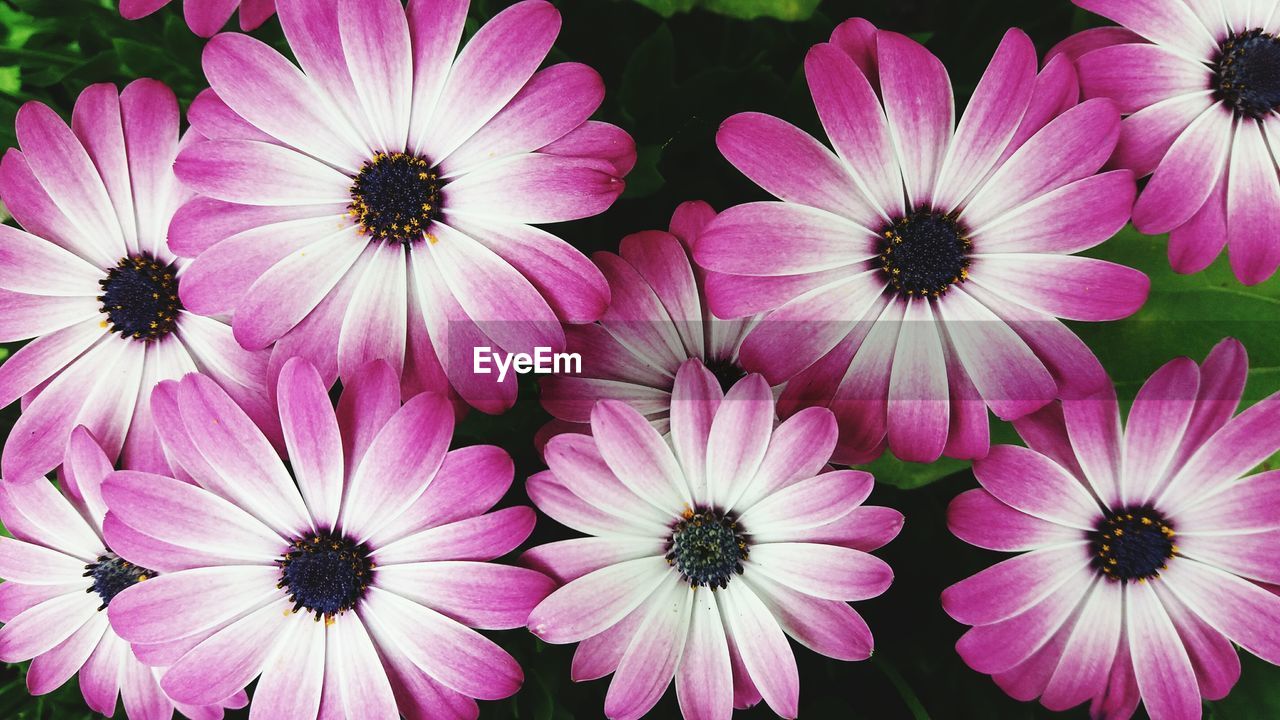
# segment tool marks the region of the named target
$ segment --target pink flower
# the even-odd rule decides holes
[[[615,399],[630,403],[664,433],[668,432],[671,392],[678,369],[690,358],[699,359],[712,371],[725,391],[745,374],[738,363],[739,345],[755,318],[720,320],[710,313],[703,298],[704,272],[692,265],[689,256],[703,228],[716,214],[704,201],[683,202],[673,214],[669,231],[638,232],[623,239],[618,254],[599,252],[593,257],[609,282],[612,303],[599,324],[566,327],[567,350],[582,356],[582,373],[550,376],[542,381],[542,404],[559,422],[550,424],[546,430],[588,432],[591,412],[597,399]]]
[[[466,0],[412,0],[406,9],[399,0],[281,0],[279,18],[302,71],[277,52],[245,34],[220,34],[205,47],[204,67],[212,88],[196,100],[191,111],[193,127],[210,139],[184,150],[175,168],[184,182],[203,195],[182,208],[170,231],[175,251],[197,257],[181,296],[190,308],[205,313],[234,312],[235,337],[248,349],[274,344],[273,369],[293,354],[308,357],[327,381],[378,358],[402,373],[406,395],[423,390],[458,393],[471,406],[496,414],[514,404],[516,377],[473,372],[473,348],[488,346],[512,353],[564,348],[561,324],[596,321],[609,303],[608,286],[597,268],[571,245],[529,224],[565,221],[598,214],[617,198],[636,154],[630,136],[614,126],[587,120],[603,99],[600,76],[584,64],[564,63],[538,70],[560,28],[559,13],[544,0],[526,0],[499,13],[454,57],[469,6]]]
[[[238,7],[240,11],[240,26],[242,30],[249,31],[256,29],[275,13],[275,0],[184,0],[183,10],[187,24],[192,31],[201,37],[210,38],[225,25]],[[147,16],[168,5],[171,0],[120,0],[120,12],[125,19],[134,20]]]
[[[1234,643],[1270,662],[1280,662],[1280,598],[1264,587],[1280,584],[1280,472],[1248,473],[1280,448],[1280,395],[1274,395],[1233,417],[1247,377],[1247,359],[1240,343],[1226,339],[1199,365],[1184,356],[1165,365],[1143,384],[1123,430],[1114,393],[1107,390],[1091,399],[1064,400],[1014,424],[1029,447],[999,446],[973,467],[981,488],[958,495],[949,508],[949,528],[963,540],[988,549],[1021,553],[948,588],[942,595],[943,608],[956,620],[973,626],[956,645],[970,667],[990,675],[1011,696],[1061,710],[1089,700],[1092,717],[1129,718],[1141,700],[1153,719],[1201,717],[1201,699],[1224,698],[1241,674]]]
[[[1133,222],[1140,231],[1152,234],[1169,233],[1169,258],[1175,272],[1195,273],[1210,265],[1226,244],[1231,267],[1241,283],[1256,284],[1272,276],[1280,264],[1280,185],[1273,151],[1280,136],[1274,111],[1280,106],[1280,13],[1273,13],[1273,0],[1207,0],[1186,3],[1173,0],[1074,0],[1075,4],[1118,22],[1124,28],[1100,28],[1079,33],[1052,49],[1076,60],[1084,95],[1111,98],[1125,117],[1112,165],[1132,169],[1136,176],[1152,175],[1133,208]]]
[[[243,692],[235,692],[196,707],[172,701],[159,686],[164,671],[142,664],[109,625],[106,610],[119,592],[156,574],[122,559],[103,541],[103,523],[106,512],[100,484],[111,471],[111,463],[87,430],[79,426],[71,435],[61,478],[62,493],[46,480],[0,486],[0,519],[12,537],[0,537],[0,622],[0,661],[9,662],[32,660],[27,676],[27,689],[38,696],[55,690],[78,672],[82,696],[93,711],[110,717],[121,694],[127,715],[132,718],[171,718],[175,709],[193,720],[222,719],[224,706],[240,708],[249,702]]]
[[[139,79],[120,92],[111,84],[90,85],[76,100],[71,128],[47,106],[33,101],[20,108],[15,125],[21,150],[9,149],[0,165],[0,198],[26,232],[0,225],[0,343],[36,338],[0,366],[0,407],[22,398],[23,411],[6,440],[0,470],[7,481],[27,481],[45,474],[62,461],[68,436],[75,425],[87,426],[113,462],[122,452],[127,467],[160,472],[167,468],[145,399],[156,382],[198,370],[211,376],[269,428],[271,414],[266,389],[268,354],[243,351],[224,322],[187,312],[179,298],[188,264],[172,255],[165,244],[165,231],[176,208],[188,198],[170,169],[180,146],[178,104],[171,90],[156,81]]]
[[[784,416],[811,405],[828,405],[841,423],[839,462],[867,462],[887,446],[903,460],[931,461],[941,456],[980,458],[989,447],[987,408],[1003,419],[1021,417],[1057,397],[1089,394],[1107,382],[1092,352],[1057,319],[1114,320],[1134,312],[1145,301],[1150,281],[1136,270],[1071,254],[1105,241],[1128,221],[1135,183],[1128,170],[1095,174],[1110,154],[1119,133],[1116,107],[1104,99],[1074,105],[1078,92],[1070,63],[1064,58],[1036,73],[1036,51],[1022,31],[1008,31],[956,128],[950,79],[938,59],[914,41],[855,18],[837,27],[830,42],[812,47],[804,65],[816,108],[836,153],[795,127],[770,116],[748,112],[728,118],[716,138],[725,158],[781,201],[744,204],[724,211],[706,228],[693,256],[706,269],[709,306],[718,317],[733,318],[771,311],[744,340],[739,356],[747,370],[762,372],[770,385],[790,381],[779,402]]]
[[[257,678],[253,717],[299,720],[320,717],[475,717],[475,698],[496,699],[514,694],[524,678],[517,662],[474,629],[518,628],[554,584],[536,571],[486,562],[514,550],[533,530],[535,515],[527,506],[487,512],[509,488],[514,469],[508,456],[498,447],[476,446],[449,452],[454,412],[445,397],[425,392],[400,405],[398,379],[387,365],[375,362],[350,378],[335,415],[320,375],[302,359],[293,359],[282,368],[277,396],[293,477],[252,422],[215,384],[199,374],[161,384],[151,397],[165,444],[184,476],[195,483],[139,472],[117,471],[104,483],[108,541],[123,558],[162,574],[119,593],[109,608],[112,625],[145,661],[170,666],[161,685],[173,698],[196,704],[233,693]]]
[[[824,472],[838,432],[831,412],[817,407],[802,412],[774,428],[774,401],[763,378],[750,374],[724,395],[715,376],[694,359],[678,372],[672,398],[669,443],[637,410],[619,400],[601,400],[591,414],[592,436],[565,433],[549,440],[545,453],[550,469],[527,480],[527,492],[541,510],[563,524],[591,536],[543,545],[527,552],[521,561],[565,583],[532,611],[528,627],[547,643],[579,643],[572,665],[573,680],[582,681],[614,673],[603,710],[610,719],[640,718],[660,699],[674,676],[681,711],[687,718],[724,718],[763,699],[779,716],[796,717],[799,686],[796,663],[786,635],[827,656],[847,660],[865,660],[872,651],[872,634],[860,615],[845,602],[879,596],[893,580],[890,566],[868,553],[894,538],[902,526],[902,514],[887,508],[861,506],[875,484],[869,474],[851,470]]]

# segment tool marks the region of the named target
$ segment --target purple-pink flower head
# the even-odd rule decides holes
[[[157,574],[152,570],[123,560],[104,539],[103,525],[107,510],[100,489],[113,465],[84,426],[71,433],[60,478],[61,492],[42,478],[29,483],[0,485],[0,520],[10,536],[0,537],[0,598],[0,659],[7,663],[31,660],[26,680],[28,690],[35,695],[50,693],[78,673],[83,699],[93,711],[111,717],[120,697],[129,718],[171,719],[176,709],[191,720],[221,720],[224,706],[238,708],[249,702],[243,691],[233,690],[222,698],[195,706],[172,701],[160,687],[164,669],[151,667],[138,660],[108,623],[108,607],[122,591]]]
[[[987,409],[1008,420],[1034,411],[1056,397],[1089,394],[1107,382],[1092,352],[1058,319],[1109,321],[1132,314],[1145,300],[1150,282],[1141,272],[1073,254],[1109,239],[1128,220],[1136,185],[1127,169],[1099,174],[1119,135],[1119,115],[1110,100],[1079,103],[1074,70],[1065,58],[1051,62],[1038,74],[1035,48],[1018,29],[1006,33],[957,127],[949,76],[937,58],[913,40],[855,18],[837,27],[830,42],[812,47],[804,63],[811,93],[834,153],[808,134],[772,116],[746,112],[726,120],[716,140],[728,161],[779,200],[729,207],[705,229],[693,256],[708,272],[707,295],[712,312],[725,319],[770,312],[745,338],[739,355],[744,366],[774,384],[789,381],[779,403],[784,416],[811,405],[829,406],[841,425],[837,460],[865,463],[887,446],[902,459],[927,462],[941,456],[980,458],[989,447]]]
[[[599,323],[566,327],[567,349],[582,356],[582,373],[550,376],[542,382],[541,404],[559,421],[548,425],[543,434],[568,430],[589,432],[590,415],[596,401],[603,399],[623,400],[635,407],[664,433],[669,429],[671,393],[677,372],[687,359],[697,358],[714,373],[725,391],[746,374],[738,363],[738,347],[756,318],[721,320],[710,313],[703,294],[705,272],[691,264],[690,255],[705,225],[716,216],[714,210],[702,201],[681,203],[671,219],[669,231],[646,231],[624,237],[617,254],[602,251],[593,257],[609,283],[612,302]]]
[[[280,0],[279,19],[299,66],[247,34],[219,34],[206,47],[202,62],[211,86],[191,107],[192,126],[207,139],[184,150],[176,162],[178,176],[200,196],[183,207],[169,230],[174,251],[195,258],[180,299],[195,312],[234,314],[235,338],[247,348],[273,347],[273,370],[294,354],[309,358],[328,382],[373,360],[387,361],[401,376],[406,396],[419,391],[454,392],[469,405],[494,414],[512,406],[517,391],[516,376],[474,372],[473,349],[487,347],[512,354],[565,348],[562,324],[598,320],[609,301],[608,287],[599,270],[578,250],[532,224],[566,221],[599,214],[616,200],[635,158],[634,142],[622,129],[588,119],[602,101],[605,86],[597,73],[581,63],[562,63],[539,69],[560,28],[560,13],[544,0],[525,0],[498,13],[457,52],[467,14],[468,0],[326,0]]]
[[[681,365],[672,391],[669,434],[665,437],[631,405],[615,400],[600,400],[591,414],[591,435],[561,434],[548,441],[544,453],[550,469],[527,480],[527,492],[543,513],[589,536],[534,547],[521,560],[564,584],[535,608],[527,621],[533,633],[549,643],[579,643],[571,666],[574,681],[612,676],[603,711],[614,720],[641,718],[658,702],[674,678],[679,705],[686,718],[728,718],[734,710],[764,701],[782,717],[796,717],[799,688],[797,665],[787,636],[824,655],[843,660],[863,660],[870,656],[873,636],[863,619],[847,602],[879,596],[892,582],[891,568],[869,553],[896,537],[903,515],[891,509],[861,505],[875,485],[870,474],[852,470],[828,471],[827,462],[836,443],[837,427],[829,410],[811,407],[776,426],[772,393],[762,377],[750,374],[725,393],[714,375],[695,358]]]
[[[19,109],[15,128],[20,148],[7,151],[0,166],[0,198],[24,231],[0,225],[0,342],[32,340],[0,367],[0,407],[22,399],[23,412],[7,437],[0,466],[5,481],[27,481],[45,474],[61,462],[72,427],[86,425],[113,462],[119,455],[130,468],[162,472],[167,468],[146,400],[156,382],[200,370],[225,387],[266,428],[273,426],[267,392],[268,354],[242,350],[225,322],[188,312],[180,298],[189,263],[172,255],[165,242],[165,232],[177,207],[190,197],[174,176],[172,165],[179,150],[192,136],[179,140],[179,104],[167,86],[152,80],[137,80],[121,91],[111,84],[90,85],[76,100],[70,127],[49,107],[33,101]]]
[[[236,692],[258,678],[252,704],[255,717],[301,720],[320,717],[476,716],[475,699],[503,699],[518,690],[524,675],[512,656],[471,628],[502,629],[524,626],[530,610],[554,587],[551,579],[531,570],[487,562],[514,550],[533,530],[535,514],[528,506],[489,511],[508,489],[514,473],[510,458],[500,448],[479,445],[449,452],[454,414],[449,399],[428,392],[400,404],[399,379],[386,363],[373,363],[350,377],[335,413],[318,371],[297,357],[282,367],[277,395],[293,475],[246,415],[214,384],[199,374],[160,384],[151,400],[179,478],[128,471],[115,472],[104,483],[107,540],[122,559],[161,574],[115,595],[108,612],[113,627],[145,663],[168,666],[161,685],[176,700],[198,704]]]
[[[275,12],[276,0],[183,0],[183,11],[187,25],[197,35],[207,38],[220,31],[234,13],[239,9],[239,25],[242,30],[249,31],[256,29],[270,18]],[[169,4],[173,0],[120,0],[120,13],[126,19],[135,20],[152,14]]]
[[[970,628],[956,645],[967,665],[991,676],[1010,696],[1060,711],[1088,701],[1093,718],[1129,718],[1141,702],[1152,720],[1200,718],[1203,699],[1223,699],[1241,675],[1236,645],[1270,662],[1280,662],[1280,598],[1273,591],[1280,574],[1280,472],[1250,473],[1280,448],[1280,393],[1236,414],[1248,371],[1244,348],[1231,338],[1217,345],[1200,366],[1185,356],[1163,366],[1141,387],[1123,428],[1115,395],[1108,388],[1092,398],[1057,402],[1014,423],[1027,446],[997,446],[973,467],[981,488],[963,493],[952,502],[948,515],[950,529],[963,540],[986,549],[1021,553],[948,588],[941,597],[945,610]]]
[[[1140,231],[1152,234],[1169,233],[1169,259],[1176,272],[1195,273],[1207,268],[1226,246],[1230,266],[1241,283],[1256,284],[1272,276],[1280,264],[1280,181],[1277,177],[1276,144],[1280,139],[1275,110],[1280,108],[1280,15],[1273,0],[1074,0],[1076,4],[1122,25],[1079,32],[1050,51],[1075,59],[1084,96],[1111,98],[1125,117],[1112,165],[1130,169],[1139,177],[1151,175],[1134,207],[1133,222]]]

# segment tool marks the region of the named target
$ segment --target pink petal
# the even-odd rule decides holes
[[[586,121],[603,101],[605,90],[603,80],[597,72],[588,66],[580,63],[560,63],[537,72],[509,103],[445,160],[446,175],[453,175],[496,158],[537,150],[563,137]]]
[[[747,582],[773,614],[786,633],[808,648],[826,656],[842,660],[865,660],[871,656],[873,645],[871,631],[862,617],[845,602],[819,599],[796,591],[764,577],[755,576]]]
[[[688,635],[683,654],[675,671],[676,692],[682,715],[687,720],[730,720],[733,709],[733,677],[725,631],[714,592],[693,592]]]
[[[600,454],[613,472],[626,486],[660,510],[675,512],[686,506],[692,507],[695,501],[691,496],[685,477],[669,446],[644,418],[632,408],[617,401],[607,400],[598,403],[592,413],[592,429]]]
[[[1228,158],[1231,138],[1231,115],[1220,102],[1204,111],[1178,138],[1161,161],[1134,207],[1133,222],[1140,231],[1150,234],[1167,232],[1192,218],[1208,198]]]
[[[954,287],[937,309],[943,319],[950,341],[965,369],[983,399],[1000,418],[1007,419],[1016,418],[1042,407],[1057,394],[1056,386],[1044,365],[1004,321],[959,289]]]
[[[413,69],[409,28],[402,2],[388,0],[339,0],[339,28],[342,45],[355,90],[373,132],[368,137],[375,147],[392,150],[402,147],[408,136],[413,95]]]
[[[1144,383],[1133,403],[1127,422],[1123,455],[1125,495],[1126,501],[1140,504],[1150,501],[1168,474],[1177,470],[1171,465],[1192,413],[1199,386],[1199,369],[1191,359],[1177,358],[1163,366]]]
[[[539,604],[529,616],[528,625],[531,631],[545,642],[556,644],[576,642],[596,634],[615,624],[646,600],[671,573],[664,558],[657,556],[628,561],[606,567],[575,579],[554,592]]]
[[[1275,238],[1280,229],[1280,179],[1277,175],[1275,158],[1267,151],[1269,138],[1280,138],[1274,131],[1265,139],[1260,124],[1246,120],[1239,123],[1232,146],[1227,181],[1227,219],[1228,256],[1235,276],[1248,285],[1256,284],[1270,277],[1280,265],[1280,245]]]
[[[676,671],[677,664],[682,655],[689,632],[690,608],[694,593],[672,573],[666,587],[661,587],[647,603],[647,613],[623,655],[609,687],[605,702],[605,716],[622,720],[637,720],[646,714],[662,697]]]
[[[362,619],[369,623],[380,643],[397,649],[431,677],[453,690],[480,699],[500,699],[515,694],[523,680],[523,673],[514,659],[496,644],[473,630],[430,609],[373,586],[369,591],[360,614]]]
[[[942,594],[942,608],[958,622],[981,626],[1007,621],[1046,603],[1047,598],[1057,603],[1060,596],[1074,593],[1077,600],[1094,573],[1090,568],[1090,554],[1082,537],[1080,542],[1032,551],[1001,562],[947,588]]]
[[[1201,704],[1193,668],[1176,630],[1151,586],[1147,584],[1130,584],[1126,589],[1125,623],[1137,681],[1145,705],[1152,717],[1194,717],[1200,714]]]
[[[335,527],[340,509],[344,478],[343,448],[338,423],[328,397],[327,389],[314,368],[301,359],[294,359],[286,363],[280,375],[278,398],[285,442],[299,488],[315,522],[326,527]]]
[[[895,350],[888,395],[887,430],[890,449],[898,459],[914,462],[932,462],[941,455],[947,441],[948,419],[950,414],[947,372],[939,326],[927,300],[909,297]]]
[[[584,537],[549,543],[529,549],[520,556],[519,563],[554,578],[559,583],[564,584],[607,566],[641,558],[665,555],[665,540],[637,538],[599,537]]]
[[[1084,102],[1057,116],[1033,135],[986,180],[967,203],[961,219],[973,227],[981,227],[1022,204],[1067,184],[1092,175],[1103,165],[1118,140],[1120,120],[1114,104],[1104,98]]]
[[[1218,45],[1194,13],[1184,3],[1171,8],[1156,0],[1079,0],[1076,5],[1106,17],[1156,43],[1177,48],[1195,58],[1208,57]]]
[[[849,601],[867,599],[882,594],[892,582],[893,574],[891,568],[882,560],[864,552],[844,547],[811,543],[767,543],[752,547],[747,572],[761,572],[771,579],[803,593],[824,599]]]
[[[1104,97],[1115,101],[1121,113],[1129,114],[1169,98],[1203,91],[1210,88],[1211,72],[1202,62],[1195,62],[1183,55],[1159,45],[1137,43],[1114,45],[1092,51],[1080,57],[1077,64],[1080,75],[1082,93],[1086,97]]]
[[[288,601],[283,598],[264,606],[220,631],[186,654],[166,671],[161,684],[164,691],[176,701],[194,705],[208,705],[217,703],[243,688],[260,673],[269,656],[289,623],[312,622],[310,618],[288,615]],[[245,642],[245,638],[253,638],[254,642]]]
[[[358,169],[372,155],[350,127],[325,109],[328,104],[315,84],[296,67],[268,45],[247,35],[227,33],[208,41],[203,54],[203,67],[213,89],[224,103],[255,128],[306,154],[329,162],[348,172]],[[284,158],[289,156],[277,150],[273,156]],[[257,145],[261,152],[272,146]]]
[[[985,489],[978,488],[966,491],[955,497],[947,508],[947,524],[952,533],[966,542],[986,549],[1010,552],[1019,552],[1079,540],[1079,532],[1068,527],[1037,518],[1014,508],[997,499]]]
[[[906,192],[910,205],[919,206],[934,202],[935,184],[950,141],[955,122],[953,93],[946,70],[940,61],[920,44],[900,34],[881,30],[877,37],[877,46],[880,83],[890,134],[899,153]]]
[[[550,3],[535,0],[517,4],[496,15],[475,34],[455,60],[435,107],[447,109],[433,115],[429,127],[424,126],[418,140],[424,155],[437,158],[445,157],[488,121],[518,93],[544,59],[560,29],[560,15]]]
[[[855,182],[839,159],[816,139],[793,125],[770,115],[748,112],[732,116],[722,123],[716,135],[716,146],[731,164],[759,186],[780,200],[821,209],[861,224],[882,222],[862,197]]]
[[[716,411],[707,441],[707,495],[694,500],[711,505],[732,508],[746,490],[750,481],[756,474],[768,446],[774,418],[774,402],[772,393],[762,376],[752,374],[740,381],[730,389]]]
[[[1012,29],[1006,33],[973,93],[956,130],[939,173],[934,208],[948,212],[957,207],[994,167],[1020,124],[1032,95],[1036,81],[1037,59],[1035,48],[1028,36],[1020,30]]]
[[[275,587],[280,579],[279,567],[264,564],[257,566],[208,567],[161,574],[131,587],[114,598],[107,611],[114,631],[129,642],[145,644],[166,643],[199,634],[239,620],[240,624],[267,608],[283,618],[290,605],[286,603],[285,592]],[[249,623],[265,623],[265,617],[259,617]]]
[[[742,665],[770,708],[783,718],[795,718],[797,714],[799,679],[794,656],[780,627],[761,600],[744,583],[732,583],[719,597],[728,633],[741,656]],[[739,693],[735,686],[735,705]]]
[[[354,471],[345,489],[340,524],[345,531],[362,541],[369,539],[384,525],[406,511],[425,490],[430,479],[441,465],[452,435],[454,413],[447,399],[431,394],[422,394],[411,399],[390,419],[374,439],[360,464]]]
[[[556,588],[555,582],[542,574],[529,569],[484,562],[445,561],[392,565],[380,564],[377,574],[379,586],[432,609],[467,626],[484,629],[507,629],[524,627],[532,610]]]

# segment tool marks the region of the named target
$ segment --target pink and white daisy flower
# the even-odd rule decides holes
[[[1140,231],[1152,234],[1169,233],[1169,258],[1175,272],[1192,273],[1206,269],[1227,245],[1230,266],[1241,283],[1256,284],[1272,276],[1280,264],[1280,181],[1277,177],[1276,147],[1280,134],[1280,16],[1273,0],[1073,0],[1075,4],[1125,26],[1089,30],[1071,37],[1054,49],[1075,59],[1084,96],[1112,98],[1125,117],[1112,165],[1132,169],[1137,177],[1151,175],[1133,209],[1133,222]]]
[[[9,149],[0,165],[0,199],[25,231],[0,225],[0,343],[36,338],[0,366],[0,407],[22,398],[24,409],[5,442],[0,470],[7,481],[27,481],[45,474],[62,461],[69,433],[77,424],[87,426],[113,461],[122,453],[127,467],[162,472],[167,468],[146,400],[156,382],[198,370],[209,375],[268,427],[271,413],[266,386],[269,355],[242,350],[225,322],[187,312],[179,298],[188,263],[175,257],[166,246],[165,233],[174,212],[189,196],[173,176],[172,165],[179,150],[179,107],[169,88],[153,80],[137,80],[120,92],[111,84],[92,85],[77,98],[70,127],[49,107],[32,101],[19,110],[15,124],[20,149]]]
[[[328,381],[378,358],[402,372],[405,392],[455,390],[468,404],[489,413],[501,412],[514,404],[516,377],[473,372],[473,348],[485,346],[512,353],[565,347],[561,324],[598,320],[609,302],[608,286],[597,268],[577,249],[531,224],[565,221],[598,214],[615,201],[636,155],[630,136],[612,125],[589,121],[605,92],[600,76],[584,64],[564,63],[538,70],[560,28],[559,12],[544,0],[521,1],[498,14],[454,57],[466,17],[468,0],[359,0],[280,0],[280,20],[301,70],[262,42],[238,33],[217,36],[205,47],[204,68],[212,87],[192,107],[192,126],[210,139],[184,150],[177,162],[178,175],[202,196],[182,208],[169,233],[175,251],[197,257],[181,297],[189,307],[205,313],[234,312],[235,337],[248,349],[276,344],[273,368],[294,354],[308,357]]]
[[[156,574],[122,559],[103,540],[105,509],[100,486],[113,467],[87,430],[80,426],[71,433],[61,479],[62,493],[44,479],[29,483],[0,485],[0,518],[11,537],[0,538],[0,623],[0,660],[6,662],[31,661],[26,680],[29,692],[39,696],[57,689],[78,672],[82,695],[93,712],[111,716],[121,695],[128,718],[156,720],[171,718],[175,709],[193,720],[215,720],[223,717],[223,707],[242,708],[248,701],[244,693],[234,691],[222,698],[196,707],[174,702],[160,689],[161,670],[142,664],[111,628],[105,610],[121,591]]]
[[[1119,117],[1111,101],[1095,100],[1076,105],[1078,90],[1069,60],[1052,61],[1037,75],[1037,56],[1031,41],[1018,29],[1006,33],[957,127],[947,70],[927,49],[903,35],[878,29],[858,18],[838,26],[829,42],[813,46],[804,62],[810,90],[835,154],[801,130],[769,115],[746,113],[730,117],[716,138],[725,158],[780,201],[750,203],[725,210],[706,228],[693,256],[710,274],[706,283],[710,308],[718,317],[733,318],[770,311],[741,344],[741,363],[773,384],[789,381],[779,403],[784,416],[809,405],[828,405],[841,425],[838,461],[856,463],[874,459],[886,444],[901,459],[930,462],[943,454],[960,458],[982,457],[989,447],[987,408],[1005,420],[1025,415],[1057,397],[1090,394],[1107,382],[1093,354],[1058,318],[1100,321],[1125,317],[1144,303],[1150,281],[1134,269],[1071,254],[1106,241],[1128,221],[1135,183],[1128,170],[1096,174],[1117,142]]]
[[[448,452],[455,414],[448,399],[428,392],[401,404],[398,377],[386,363],[372,363],[350,378],[335,414],[319,373],[299,357],[282,367],[277,395],[293,477],[254,424],[215,383],[198,374],[160,384],[152,398],[165,446],[191,483],[132,470],[113,473],[102,488],[109,509],[105,536],[121,557],[162,574],[119,593],[109,608],[111,624],[144,661],[169,667],[161,685],[174,699],[197,704],[237,691],[258,677],[252,703],[254,717],[300,720],[319,717],[378,718],[416,717],[475,718],[475,699],[501,699],[517,691],[524,677],[514,658],[471,628],[500,629],[523,627],[530,611],[555,585],[533,570],[486,562],[514,550],[532,531],[536,516],[530,507],[515,507],[487,512],[505,493],[514,475],[511,460],[499,447],[475,446]]]
[[[1200,718],[1202,699],[1224,698],[1241,674],[1234,643],[1269,662],[1280,662],[1280,599],[1269,588],[1280,582],[1280,472],[1249,473],[1280,448],[1280,395],[1274,395],[1233,417],[1248,374],[1244,347],[1230,339],[1220,343],[1200,366],[1184,356],[1163,366],[1141,387],[1123,429],[1114,393],[1055,404],[1014,424],[1029,447],[997,446],[973,467],[981,488],[965,492],[951,502],[949,528],[964,541],[987,549],[1021,553],[946,589],[941,601],[951,617],[973,627],[957,642],[957,650],[971,668],[990,675],[1011,696],[1060,710],[1088,701],[1094,718],[1128,718],[1141,702],[1154,720]]]
[[[755,318],[720,320],[709,312],[703,294],[705,272],[693,265],[689,257],[703,228],[716,214],[704,201],[683,202],[674,213],[668,231],[645,231],[623,238],[618,254],[602,252],[593,256],[609,283],[612,302],[599,324],[566,327],[567,350],[582,356],[582,373],[551,376],[541,382],[541,403],[558,421],[548,425],[549,430],[589,433],[590,414],[597,400],[610,398],[630,403],[663,433],[668,432],[671,392],[677,372],[686,360],[696,358],[712,371],[725,391],[746,374],[738,363],[738,348]]]
[[[903,515],[889,508],[861,506],[875,485],[870,474],[851,470],[824,472],[838,433],[831,411],[809,408],[774,428],[774,400],[761,376],[749,375],[723,394],[717,378],[695,359],[682,364],[673,391],[668,441],[634,407],[616,400],[600,400],[591,416],[592,436],[565,433],[550,439],[544,452],[550,469],[527,480],[527,491],[539,509],[565,525],[590,536],[534,547],[521,560],[564,583],[529,616],[530,630],[549,643],[579,643],[571,670],[575,682],[613,675],[603,710],[610,719],[640,718],[658,702],[673,679],[682,713],[686,718],[729,718],[734,710],[764,701],[782,717],[796,717],[799,687],[796,662],[786,635],[822,654],[846,661],[870,657],[873,637],[862,617],[845,602],[879,596],[892,582],[891,568],[869,553],[897,536]]]
[[[183,0],[183,11],[186,22],[192,32],[202,37],[211,37],[221,29],[239,8],[239,27],[245,31],[255,30],[275,14],[275,0]],[[149,15],[168,5],[172,0],[120,0],[120,13],[126,19],[135,20]]]

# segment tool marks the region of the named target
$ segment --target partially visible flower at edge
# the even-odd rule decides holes
[[[0,166],[0,198],[24,231],[0,225],[0,342],[34,339],[0,366],[0,407],[22,399],[22,412],[6,439],[0,465],[5,481],[31,481],[61,463],[71,429],[86,425],[113,462],[120,456],[129,468],[160,472],[168,468],[146,401],[155,383],[195,371],[205,372],[241,403],[273,438],[278,436],[267,391],[268,353],[242,350],[225,321],[188,312],[179,297],[190,266],[169,251],[164,236],[175,210],[190,196],[175,179],[172,167],[176,154],[193,136],[179,137],[179,106],[171,90],[155,80],[135,80],[121,92],[112,84],[91,85],[77,97],[70,127],[50,108],[33,100],[17,113],[16,131],[20,149],[8,149]]]
[[[107,512],[100,489],[113,466],[84,426],[71,433],[61,475],[61,492],[43,478],[29,483],[0,485],[0,518],[11,537],[0,537],[0,623],[0,660],[7,662],[31,660],[25,684],[33,696],[52,692],[78,673],[81,692],[90,710],[111,717],[121,696],[128,717],[158,720],[172,717],[175,709],[192,720],[220,720],[224,707],[241,708],[249,702],[243,691],[233,691],[220,700],[195,706],[173,702],[159,686],[164,670],[143,665],[109,625],[107,611],[113,598],[126,588],[155,576],[152,570],[129,563],[117,555],[104,540],[103,523]]]
[[[1132,170],[1137,177],[1150,176],[1133,209],[1133,223],[1144,234],[1169,234],[1169,259],[1175,272],[1194,273],[1206,269],[1226,246],[1230,267],[1241,282],[1252,286],[1272,276],[1280,265],[1280,181],[1277,156],[1280,128],[1280,14],[1272,0],[1135,2],[1127,0],[1073,0],[1075,4],[1125,26],[1097,28],[1080,32],[1051,49],[1050,56],[1060,53],[1076,61],[1083,95],[1112,99],[1125,117],[1111,165]]]
[[[1235,416],[1248,371],[1244,347],[1230,338],[1218,344],[1201,365],[1183,356],[1161,367],[1140,389],[1123,428],[1114,392],[1054,404],[1014,424],[1028,447],[997,446],[973,468],[981,488],[961,493],[948,508],[948,525],[959,538],[986,549],[1020,553],[946,589],[942,606],[954,619],[972,626],[956,645],[969,667],[990,675],[1010,696],[1061,711],[1089,700],[1093,718],[1130,718],[1140,701],[1154,720],[1200,718],[1203,699],[1225,698],[1242,670],[1234,644],[1272,663],[1280,663],[1280,598],[1274,593],[1280,574],[1280,471],[1249,473],[1280,449],[1280,394],[1270,396]]]

